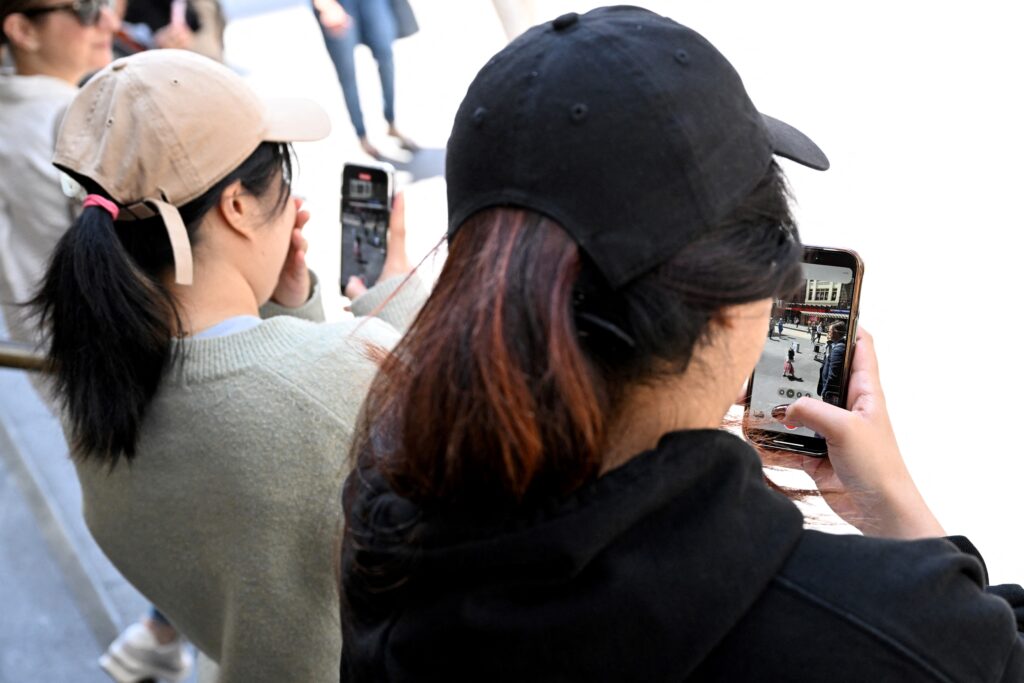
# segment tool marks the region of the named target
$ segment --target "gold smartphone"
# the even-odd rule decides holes
[[[850,370],[856,339],[860,294],[865,265],[855,251],[843,249],[806,246],[802,263],[804,278],[802,288],[788,297],[775,300],[762,354],[748,382],[744,426],[747,437],[766,447],[791,451],[818,457],[827,457],[825,439],[808,428],[786,425],[772,419],[772,408],[806,397],[846,408]]]

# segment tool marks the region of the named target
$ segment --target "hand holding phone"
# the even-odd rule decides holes
[[[848,386],[848,410],[809,398],[802,398],[782,410],[778,418],[788,424],[811,429],[827,441],[828,459],[791,454],[788,461],[780,458],[774,462],[801,468],[812,477],[826,502],[839,516],[868,535],[907,539],[946,535],[943,528],[926,504],[911,476],[900,453],[887,411],[881,387],[873,340],[867,332],[860,330],[857,337]]]

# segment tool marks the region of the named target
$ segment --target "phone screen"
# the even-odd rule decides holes
[[[849,361],[852,357],[851,341],[855,336],[860,280],[863,269],[855,253],[838,250],[807,248],[802,266],[804,279],[801,288],[787,298],[774,300],[769,325],[765,333],[765,345],[748,388],[748,416],[774,445],[800,451],[824,453],[824,441],[810,429],[785,425],[771,419],[772,408],[805,397],[841,406],[845,403]]]
[[[367,287],[371,287],[379,278],[387,253],[387,230],[390,214],[392,191],[392,174],[390,169],[346,164],[342,176],[341,225],[342,233],[341,256],[341,284],[342,291],[351,276],[359,277]]]

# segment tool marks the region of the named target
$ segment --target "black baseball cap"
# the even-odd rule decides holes
[[[750,194],[768,171],[774,154],[819,170],[828,169],[829,161],[813,141],[792,126],[757,112],[733,66],[700,34],[672,20],[638,7],[616,6],[597,9],[582,15],[571,13],[530,29],[491,59],[472,82],[456,116],[447,150],[446,169],[449,215],[449,240],[471,215],[490,206],[519,206],[544,214],[564,227],[612,288],[618,288],[670,258],[683,247],[715,227]]]

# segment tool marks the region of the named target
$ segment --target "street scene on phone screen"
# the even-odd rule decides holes
[[[342,228],[341,269],[340,285],[343,291],[350,278],[359,278],[363,287],[370,287],[375,284],[382,270],[386,253],[387,227],[392,199],[393,171],[390,165],[378,167],[346,164],[343,173],[341,224]]]
[[[802,289],[791,298],[774,302],[763,352],[755,371],[750,414],[757,426],[768,430],[815,437],[814,431],[803,428],[792,428],[771,420],[771,411],[775,406],[788,404],[805,397],[839,405],[852,300],[854,288],[853,274],[849,268],[808,264],[804,263],[805,278]]]

